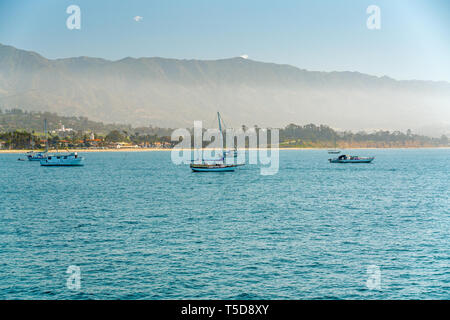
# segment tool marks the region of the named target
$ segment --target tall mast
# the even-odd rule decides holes
[[[222,153],[224,157],[223,151],[224,153],[224,136],[223,136],[221,120],[220,114],[218,111],[217,114],[218,118],[219,130],[222,137]]]
[[[45,152],[48,153],[48,144],[47,129],[47,119],[44,119],[44,125],[45,141],[46,145]]]
[[[222,136],[222,132],[221,119],[220,114],[218,111],[217,114],[218,118],[219,130]]]

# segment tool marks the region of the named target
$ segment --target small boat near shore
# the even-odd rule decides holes
[[[29,161],[40,161],[47,158],[47,153],[45,152],[39,152],[29,151],[31,152],[27,152],[26,156]]]
[[[71,152],[73,153],[63,154],[56,154],[48,155],[46,159],[41,160],[40,164],[42,165],[40,166],[83,166],[84,164],[84,158],[79,156],[76,152]]]
[[[376,158],[374,157],[363,157],[346,155],[342,155],[337,158],[331,159],[329,159],[330,164],[331,163],[370,163]]]
[[[45,151],[43,152],[30,151],[26,153],[26,156],[29,161],[39,161],[47,159],[48,153],[48,146],[47,127],[47,119],[44,119],[44,124],[45,144]],[[34,143],[33,146],[34,148]]]
[[[47,128],[47,119],[44,119],[44,130],[46,147],[44,152],[35,152],[34,150],[32,151],[27,152],[26,157],[27,157],[29,161],[40,161],[46,159],[48,155],[48,147]],[[33,146],[34,148],[34,144],[33,142]]]
[[[337,154],[341,153],[341,151],[337,149],[336,138],[335,136],[334,139],[334,149],[328,150],[328,153],[331,154]]]
[[[230,157],[237,158],[238,156],[238,152],[236,148],[233,150],[229,150],[224,152],[224,154],[226,157]]]

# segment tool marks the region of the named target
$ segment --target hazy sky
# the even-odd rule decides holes
[[[450,80],[450,0],[313,0],[307,1],[295,0],[275,1],[257,0],[247,1],[223,0],[219,1],[209,0],[129,0],[125,1],[61,0],[0,0],[0,43],[38,52],[48,58],[56,58],[78,56],[93,56],[116,60],[126,57],[158,56],[172,58],[217,59],[245,55],[254,60],[290,64],[304,69],[326,71],[357,71],[377,75],[386,75],[399,79]],[[81,8],[81,30],[69,30],[66,26],[66,8],[73,3]],[[381,30],[369,30],[366,25],[368,6],[373,4],[381,8]]]

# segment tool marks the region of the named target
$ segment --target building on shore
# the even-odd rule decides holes
[[[70,134],[74,132],[75,130],[71,128],[67,128],[62,124],[60,122],[60,128],[52,131],[53,134],[56,134],[61,137],[65,137]]]

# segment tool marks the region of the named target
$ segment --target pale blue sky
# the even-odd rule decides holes
[[[399,79],[450,80],[450,0],[312,0],[308,1],[294,0],[277,1],[258,0],[246,1],[224,0],[220,1],[208,0],[129,0],[125,1],[61,0],[0,0],[0,43],[35,51],[49,58],[80,56],[91,56],[117,60],[126,57],[159,56],[168,58],[219,59],[247,54],[250,59],[294,65],[301,68],[323,71],[358,71],[381,76],[386,75]],[[66,9],[71,3],[81,7],[81,30],[67,30],[66,25]],[[381,30],[368,30],[366,26],[366,8],[373,3],[381,8]],[[137,22],[132,19],[136,16],[142,16],[143,20]]]

